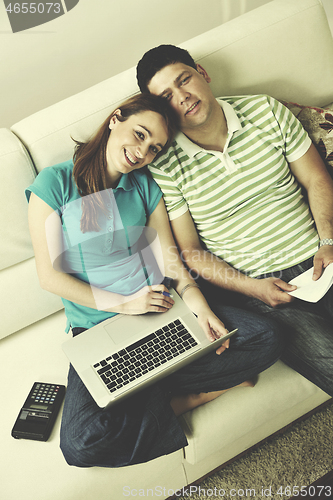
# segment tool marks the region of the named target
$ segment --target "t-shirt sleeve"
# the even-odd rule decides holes
[[[60,209],[64,204],[64,189],[65,189],[63,177],[56,167],[47,167],[38,174],[33,184],[26,188],[25,192],[28,203],[32,192],[36,195],[56,211]]]
[[[158,204],[162,196],[162,192],[158,185],[150,175],[145,175],[145,181],[144,186],[145,194],[144,192],[146,203],[146,210],[147,216],[151,215],[154,211]]]
[[[292,112],[278,101],[270,97],[269,99],[271,107],[279,125],[284,142],[284,153],[286,158],[289,163],[295,161],[304,155],[308,150],[312,143],[307,133],[298,119],[294,116]]]
[[[169,151],[169,153],[163,156],[153,163],[149,165],[149,169],[154,179],[162,190],[165,204],[170,220],[173,220],[179,217],[188,211],[188,206],[181,190],[182,180],[181,166],[176,155]]]

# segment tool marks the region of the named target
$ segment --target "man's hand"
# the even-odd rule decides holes
[[[254,292],[252,296],[260,300],[273,308],[282,305],[292,302],[295,299],[287,293],[293,291],[297,289],[297,287],[289,284],[278,278],[266,278],[256,280],[256,287]]]
[[[323,245],[317,252],[314,257],[314,262],[313,260],[314,265],[313,280],[316,280],[320,278],[322,274],[324,269],[331,263],[333,262],[333,246],[329,245]]]

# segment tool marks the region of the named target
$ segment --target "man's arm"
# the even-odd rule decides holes
[[[255,297],[273,307],[293,301],[293,297],[284,292],[297,289],[277,278],[270,278],[260,279],[250,278],[234,268],[230,266],[223,260],[203,249],[190,213],[186,212],[185,214],[171,221],[172,230],[180,252],[188,267],[210,282],[225,289],[243,294],[251,297]]]
[[[291,163],[290,166],[292,172],[300,184],[306,189],[310,208],[315,222],[320,239],[333,239],[333,182],[318,152],[313,144],[312,144],[308,151],[299,159]],[[327,265],[333,261],[333,246],[324,245],[316,253],[314,259],[314,268],[313,279],[318,279]]]

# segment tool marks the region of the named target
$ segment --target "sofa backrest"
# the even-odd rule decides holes
[[[6,129],[0,129],[0,171],[2,186],[0,209],[1,242],[0,249],[0,305],[1,314],[0,339],[59,310],[62,306],[61,300],[56,296],[42,290],[38,281],[35,266],[35,261],[28,228],[27,213],[27,204],[24,191],[33,181],[36,175],[36,171],[32,159],[19,139],[10,131]]]
[[[182,44],[208,72],[212,79],[212,89],[216,96],[245,94],[266,93],[274,97],[304,104],[322,106],[332,101],[333,61],[333,42],[325,13],[320,0],[275,0],[196,37]],[[119,103],[138,92],[134,67],[82,92],[41,111],[13,125],[12,130],[22,141],[32,157],[38,172],[46,166],[70,158],[74,147],[70,136],[80,139],[88,137]]]
[[[209,31],[183,44],[194,53],[197,61],[205,68],[212,79],[211,87],[216,96],[255,94],[265,93],[279,100],[293,101],[304,105],[323,106],[333,101],[332,77],[333,73],[333,40],[326,16],[320,0],[275,0],[227,23]]]
[[[2,130],[0,134],[0,146],[1,170],[7,182],[5,195],[1,200],[1,227],[6,239],[0,252],[0,303],[5,305],[5,327],[1,327],[0,336],[5,336],[59,309],[61,305],[60,299],[40,290],[36,276],[32,249],[27,229],[27,205],[24,198],[24,189],[41,169],[72,157],[74,144],[71,137],[81,140],[88,138],[119,103],[138,92],[135,77],[135,67],[39,112],[15,124],[10,131]],[[216,96],[243,94],[266,93],[277,98],[310,105],[322,106],[333,101],[333,41],[324,10],[319,0],[275,0],[263,6],[182,44],[206,70],[212,78],[212,89]]]

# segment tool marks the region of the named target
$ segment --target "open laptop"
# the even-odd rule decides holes
[[[195,359],[217,348],[238,330],[231,331],[225,336],[213,342],[209,341],[204,332],[200,327],[195,316],[178,295],[171,287],[170,292],[175,303],[171,309],[164,313],[148,313],[141,315],[123,315],[119,314],[66,341],[62,346],[63,350],[98,406],[103,407],[113,404],[181,368]]]

